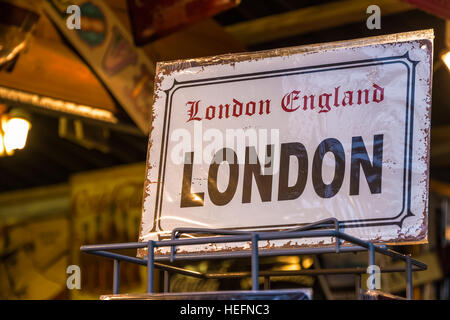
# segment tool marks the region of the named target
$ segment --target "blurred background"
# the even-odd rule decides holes
[[[435,33],[430,175],[429,244],[395,248],[426,263],[429,270],[414,273],[414,299],[449,299],[450,283],[450,223],[448,205],[450,194],[450,109],[448,95],[450,84],[450,22],[450,0],[156,0],[150,1],[128,0],[45,0],[0,0],[0,299],[98,299],[99,295],[112,292],[112,261],[80,253],[79,245],[134,241],[138,238],[155,63],[162,61],[319,43],[432,28]],[[314,277],[304,276],[272,278],[272,288],[311,287],[316,299],[355,299],[355,277],[339,275]],[[288,270],[366,266],[366,254],[330,254],[325,256],[279,257],[261,260],[261,269]],[[251,289],[251,279],[221,281],[196,279],[174,274],[171,284],[171,291],[195,291]],[[145,292],[145,268],[124,263],[121,268],[121,292]],[[198,271],[241,271],[250,269],[249,261],[203,262],[181,266]],[[382,276],[382,290],[403,296],[406,285],[403,274],[390,273]],[[81,290],[67,290],[68,265],[80,265],[82,278]],[[379,29],[369,29],[367,8],[373,4],[380,8],[381,24]],[[378,257],[377,264],[383,267],[393,266],[394,262]],[[78,30],[76,11],[67,9],[75,4],[81,9]],[[126,66],[130,69],[121,79],[113,76]],[[161,277],[157,277],[157,290],[161,290]],[[94,49],[105,47],[101,55]],[[69,28],[76,29],[68,37]]]

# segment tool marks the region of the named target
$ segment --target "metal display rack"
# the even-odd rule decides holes
[[[113,259],[114,263],[113,286],[113,294],[119,294],[120,282],[120,261],[142,265],[147,267],[147,294],[154,294],[154,269],[164,270],[164,292],[168,293],[170,289],[170,273],[177,273],[188,276],[204,279],[223,279],[252,277],[252,291],[259,291],[259,277],[264,277],[264,290],[270,290],[270,277],[275,276],[285,276],[308,275],[312,276],[346,274],[353,274],[359,277],[359,283],[356,287],[357,293],[361,288],[361,275],[367,273],[367,268],[310,269],[300,270],[259,271],[259,257],[276,256],[309,255],[318,254],[368,251],[368,266],[375,265],[375,252],[405,262],[405,267],[380,268],[380,272],[405,272],[406,282],[406,299],[412,299],[412,272],[426,270],[427,266],[423,263],[414,259],[409,255],[404,255],[388,248],[384,245],[379,245],[349,235],[340,230],[340,224],[337,219],[331,218],[282,231],[246,231],[193,228],[178,228],[173,230],[170,240],[112,244],[86,245],[81,247],[81,251],[87,253]],[[251,258],[251,272],[202,273],[177,267],[169,264],[178,261],[187,261],[217,259],[234,259],[237,258]],[[332,237],[336,240],[333,246],[319,248],[315,247],[280,249],[269,249],[259,250],[258,245],[259,241],[310,238],[321,238],[324,237]],[[238,242],[251,242],[251,250],[245,251],[210,252],[200,253],[177,253],[177,248],[189,245],[227,243],[235,243]],[[140,249],[148,249],[147,258],[142,259],[109,251],[113,250]],[[155,255],[155,248],[171,247],[170,255]],[[204,234],[206,237],[180,239],[181,235],[187,233]],[[375,290],[375,284],[371,284],[370,290]],[[349,243],[342,246],[342,241]],[[371,274],[375,274],[375,270],[371,270]]]

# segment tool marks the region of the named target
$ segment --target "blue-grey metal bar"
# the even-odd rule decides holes
[[[375,252],[373,243],[369,243],[369,265],[375,265]]]
[[[246,235],[241,235],[218,237],[208,237],[185,239],[156,241],[155,244],[156,247],[166,247],[174,245],[179,246],[213,243],[243,242],[252,240],[252,234]],[[319,230],[317,231],[287,232],[259,232],[259,240],[269,240],[286,239],[305,238],[328,237],[334,237],[339,235],[336,231],[328,230],[323,231]]]
[[[120,261],[116,259],[114,260],[113,279],[113,294],[119,294],[120,286]]]
[[[408,300],[412,300],[413,298],[413,292],[412,273],[411,258],[408,254],[408,256],[406,256],[406,296]]]
[[[247,251],[238,251],[234,252],[216,252],[206,253],[184,254],[178,254],[176,257],[176,261],[192,261],[210,259],[226,259],[247,258],[251,257],[251,252]],[[318,254],[334,253],[335,249],[331,247],[327,248],[305,248],[260,250],[259,251],[259,256],[284,256],[295,255]],[[111,252],[105,251],[88,251],[88,253],[108,258],[120,260],[145,266],[147,265],[147,260]],[[163,267],[157,264],[156,262],[170,262],[170,257],[162,255],[154,256],[155,262],[155,267],[161,269],[170,268],[170,271],[179,272],[185,269],[178,270],[179,268],[169,266]],[[342,247],[342,252],[353,252],[364,251],[367,249],[360,247]],[[189,273],[195,273],[195,271],[189,271]]]
[[[177,248],[174,244],[172,247],[171,245],[170,261],[172,264],[175,260],[175,257]]]
[[[220,235],[251,235],[251,232],[247,231],[231,230],[213,229],[201,228],[203,229],[195,228],[176,228],[172,231],[171,236],[171,240],[175,240],[179,238],[182,234],[187,233],[205,234]],[[171,251],[170,255],[171,257],[170,261],[172,264],[175,260],[176,251],[177,247],[178,246],[174,245],[172,246],[171,247]]]
[[[149,240],[148,243],[147,265],[147,293],[153,293],[154,291],[154,241]]]
[[[319,237],[337,237],[367,249],[369,248],[369,242],[351,236],[342,232],[330,231],[308,231],[304,232],[269,232],[259,233],[259,240],[267,240],[290,239],[308,237],[312,238]],[[169,240],[158,241],[154,242],[155,247],[164,247],[176,245],[176,246],[211,243],[221,243],[240,242],[251,241],[251,236],[244,235],[240,236],[216,237],[211,237],[191,239]],[[133,243],[129,244],[114,244],[104,245],[82,246],[80,250],[87,252],[122,249],[141,248],[146,247],[139,243]],[[405,256],[394,251],[386,249],[384,246],[374,245],[374,251],[390,256],[393,258],[403,260],[405,261]],[[200,256],[191,255],[186,255],[182,258],[188,260],[195,259],[205,259],[205,254],[201,254]],[[234,256],[232,252],[228,252],[223,255],[218,254],[217,258],[234,258],[240,254]],[[416,260],[411,258],[411,263],[423,269],[426,269],[426,265]],[[315,249],[309,252],[315,255]],[[340,249],[343,250],[345,246]],[[213,258],[213,255],[209,257]]]
[[[250,235],[254,232],[252,231],[233,230],[223,229],[194,228],[176,228],[172,231],[171,238],[173,240],[179,238],[182,234],[187,233],[208,234],[223,235]],[[281,231],[275,231],[278,232],[294,232],[310,230],[317,228],[321,228],[325,227],[329,225],[335,226],[335,230],[339,232],[339,221],[335,218],[328,218],[323,220],[293,228],[288,229]]]
[[[334,226],[336,231],[337,230],[339,229],[339,223],[337,219],[335,218],[329,218],[321,220],[320,220],[316,222],[294,228],[288,229],[283,232],[294,232],[310,230],[317,228],[321,228],[330,226]]]
[[[146,260],[141,259],[120,254],[106,251],[89,251],[88,253],[94,254],[100,256],[108,258],[115,259],[132,263],[135,263],[141,265],[147,265]]]
[[[251,234],[246,235],[241,235],[221,237],[207,237],[188,239],[154,241],[155,247],[159,247],[180,246],[213,243],[219,243],[240,242],[251,241]],[[317,231],[287,232],[265,232],[259,233],[259,240],[266,240],[289,239],[300,238],[332,237],[339,237],[341,233],[334,231],[322,231]],[[102,245],[86,245],[81,247],[82,251],[87,252],[92,251],[111,250],[130,249],[145,248],[148,244],[140,242],[136,242],[134,243],[104,244]],[[367,248],[367,242],[355,238]]]
[[[373,243],[369,243],[368,248],[368,267],[370,271],[370,276],[374,276],[375,274],[375,268],[374,270],[375,262],[375,252]],[[372,290],[376,290],[376,280],[374,284],[374,279],[375,278],[371,277],[372,281],[370,281],[369,287],[368,289]]]
[[[219,229],[211,229],[203,228],[205,229],[193,228],[176,228],[172,231],[171,238],[173,240],[178,239],[182,234],[187,233],[205,234],[222,235],[250,235],[253,233],[250,231],[231,230]]]
[[[108,258],[132,263],[144,266],[148,266],[148,259],[141,259],[120,254],[111,252],[103,251],[91,251],[89,253]],[[155,262],[154,264],[155,268],[162,269],[160,270],[165,270],[182,274],[187,276],[191,276],[199,278],[204,278],[203,274],[199,272],[193,271],[172,266],[165,265]],[[170,259],[166,259],[167,262]],[[156,258],[153,260],[157,260]]]
[[[257,233],[253,233],[252,236],[252,256],[251,260],[252,276],[252,290],[256,291],[257,290],[259,289],[259,273],[258,275],[259,269],[259,263],[258,246],[259,234]]]
[[[128,242],[130,243],[125,243],[105,244],[85,245],[81,247],[81,250],[85,252],[93,251],[114,250],[133,249],[144,248],[148,247],[146,242]]]
[[[382,254],[387,255],[393,258],[406,261],[407,256],[385,248],[374,244],[374,248],[375,252],[378,252]],[[352,243],[366,248],[369,249],[369,244],[371,244],[371,242],[365,241],[362,240],[341,232],[339,232],[339,237]],[[411,263],[425,270],[427,267],[425,264],[412,258],[409,259],[411,259]]]
[[[336,237],[335,239],[336,253],[340,253],[341,242],[341,238],[340,237]],[[340,233],[338,232],[340,232],[339,226],[339,223],[337,219],[335,219],[335,224],[336,232]]]
[[[241,235],[221,237],[207,237],[188,239],[154,241],[155,247],[163,247],[178,246],[193,245],[213,243],[221,243],[240,242],[251,241],[251,234],[246,235]],[[339,234],[335,231],[306,231],[302,232],[269,232],[259,233],[259,240],[271,240],[284,239],[326,237],[335,237]],[[81,250],[85,252],[110,250],[131,249],[145,248],[148,244],[140,242],[133,243],[106,244],[100,245],[86,245],[81,247]]]

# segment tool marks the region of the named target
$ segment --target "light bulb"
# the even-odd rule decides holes
[[[4,143],[5,149],[7,154],[12,154],[13,150],[22,149],[24,148],[27,140],[28,132],[31,126],[30,122],[25,119],[21,118],[11,118],[3,124],[4,139]]]
[[[441,58],[445,64],[446,66],[449,70],[450,72],[450,50],[448,51],[441,56]]]

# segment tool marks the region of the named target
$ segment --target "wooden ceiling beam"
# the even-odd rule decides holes
[[[46,39],[32,38],[26,51],[21,54],[12,72],[0,71],[0,86],[36,94],[43,96],[107,110],[116,113],[117,111],[116,104],[102,84],[78,56],[72,52],[70,48],[55,41],[51,41]]]
[[[415,9],[415,7],[398,0],[343,0],[329,3],[300,9],[284,13],[261,18],[232,25],[225,28],[231,34],[246,45],[254,45],[289,37],[332,28],[348,24],[360,22],[364,23],[368,16],[366,13],[367,7],[371,5],[378,5],[381,10],[381,15],[385,16]]]

